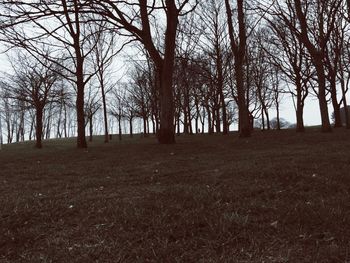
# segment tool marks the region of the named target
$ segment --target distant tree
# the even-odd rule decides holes
[[[88,26],[92,27],[91,31],[96,33],[93,33],[90,39],[92,48],[92,55],[93,67],[94,67],[101,92],[102,106],[103,111],[104,133],[104,141],[105,143],[109,142],[108,125],[108,116],[107,101],[106,97],[108,92],[110,91],[110,87],[108,87],[112,84],[107,82],[111,79],[107,77],[111,75],[111,68],[113,59],[122,49],[115,49],[116,41],[116,34],[110,31],[106,25],[105,21],[99,22],[98,20],[95,24],[91,24]]]
[[[270,120],[270,125],[271,129],[273,129],[277,130],[287,128],[291,125],[288,121],[283,118],[279,118],[279,119],[276,117]]]
[[[227,81],[228,70],[227,63],[228,59],[232,59],[228,39],[227,19],[225,17],[225,7],[224,2],[216,0],[211,0],[206,2],[202,2],[199,6],[199,10],[201,18],[201,29],[202,29],[200,46],[203,50],[204,54],[208,57],[208,60],[212,66],[210,71],[214,86],[216,92],[214,94],[218,96],[216,105],[215,106],[216,112],[215,114],[216,118],[215,122],[217,131],[220,131],[220,119],[222,122],[223,134],[228,134],[228,122],[225,98],[226,97],[225,88]],[[221,111],[221,117],[220,114],[220,109]]]
[[[146,138],[149,132],[149,126],[148,121],[150,117],[151,113],[151,88],[148,81],[147,73],[141,66],[136,64],[131,74],[131,88],[129,89],[130,97],[133,102],[135,106],[135,114],[142,119],[143,123],[143,133]]]
[[[43,120],[44,110],[47,105],[56,101],[58,94],[58,86],[56,85],[59,79],[59,75],[56,73],[55,64],[48,61],[45,67],[27,54],[22,53],[18,53],[17,57],[12,60],[12,64],[14,72],[14,75],[9,75],[6,85],[7,95],[11,98],[24,103],[35,109],[35,114],[36,146],[38,148],[42,148],[43,128]]]
[[[126,90],[119,86],[115,86],[113,90],[112,88],[111,95],[112,93],[112,99],[113,103],[111,103],[110,108],[110,114],[116,118],[118,123],[118,135],[120,142],[122,139],[122,121],[125,117],[125,110],[124,105],[125,107]]]
[[[9,47],[19,47],[24,49],[35,57],[37,57],[39,62],[46,61],[58,64],[61,72],[65,71],[61,76],[74,83],[76,91],[76,102],[75,102],[77,122],[77,148],[86,148],[87,146],[85,135],[84,110],[84,95],[85,87],[95,73],[88,74],[87,69],[87,57],[90,56],[93,48],[90,38],[94,33],[88,25],[93,22],[91,15],[86,12],[89,2],[80,0],[58,0],[50,1],[35,0],[33,1],[1,1],[1,18],[2,26],[0,27],[2,36],[1,40],[6,43]],[[58,54],[61,59],[57,59]],[[33,30],[24,30],[26,29],[35,29]],[[46,52],[49,48],[50,52]]]
[[[94,89],[94,87],[90,86],[88,90],[88,95],[85,101],[84,114],[85,112],[85,125],[86,127],[89,122],[89,141],[91,142],[93,139],[93,119],[95,115],[99,110],[101,107],[99,95],[98,97],[97,94],[98,89]]]
[[[342,125],[346,125],[346,109],[343,107],[341,107],[340,110],[340,116],[342,124]],[[334,124],[335,121],[335,115],[333,111],[331,115],[331,120],[332,120]],[[350,109],[350,106],[347,106],[347,110],[349,113]],[[348,120],[350,123],[350,117],[348,114]]]

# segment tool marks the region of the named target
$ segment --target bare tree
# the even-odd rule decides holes
[[[46,66],[44,66],[36,60],[28,55],[29,54],[18,53],[18,55],[12,62],[14,72],[14,75],[10,75],[6,84],[7,94],[10,98],[26,103],[35,109],[35,115],[36,147],[38,148],[42,148],[43,129],[43,118],[45,106],[55,101],[57,94],[57,88],[56,84],[59,77],[54,68],[56,65],[47,61],[46,62]]]
[[[76,97],[77,131],[78,129],[77,144],[77,148],[87,148],[85,135],[84,114],[84,88],[94,74],[87,74],[86,58],[91,54],[93,47],[89,38],[93,33],[87,25],[91,20],[86,12],[88,2],[80,0],[74,0],[70,1],[64,0],[48,1],[36,0],[31,2],[19,1],[0,1],[2,26],[1,31],[3,36],[2,40],[11,46],[15,46],[23,48],[37,58],[39,62],[44,58],[49,61],[57,64],[66,71],[62,76],[74,83],[76,90]],[[60,60],[57,60],[57,56],[63,54],[67,55]],[[50,54],[46,51],[49,46],[51,50]]]
[[[94,89],[94,88],[91,84],[88,90],[88,95],[86,99],[85,100],[85,105],[84,109],[85,115],[85,125],[86,127],[89,122],[89,141],[91,142],[93,139],[93,119],[95,115],[101,107],[100,103],[100,99],[97,95],[97,93],[98,89]]]
[[[193,7],[189,6],[190,0],[178,1],[178,5],[174,0],[168,0],[162,1],[158,6],[156,1],[149,2],[145,0],[132,1],[132,3],[127,3],[127,1],[120,1],[116,2],[104,0],[92,1],[92,7],[119,28],[131,34],[134,38],[142,43],[154,63],[156,67],[157,78],[159,82],[158,86],[160,93],[160,106],[161,110],[160,121],[160,129],[158,132],[158,142],[165,144],[170,144],[175,142],[174,129],[174,117],[173,80],[176,38],[179,17],[192,11]],[[155,34],[159,36],[157,31],[159,26],[155,24],[152,31],[153,14],[156,12],[161,12],[165,17],[166,26],[164,34],[164,38],[159,42],[163,44],[161,49],[157,48],[157,38],[154,37]]]
[[[310,55],[311,59],[316,71],[318,87],[318,95],[322,126],[322,132],[330,132],[331,129],[328,112],[326,94],[326,75],[324,62],[326,54],[326,48],[335,25],[337,14],[342,2],[341,0],[329,0],[323,1],[319,0],[310,2],[310,1],[301,2],[300,0],[285,0],[287,9],[279,4],[276,5],[277,9],[276,15],[280,17],[284,23],[307,49]],[[297,20],[297,24],[295,23],[295,19]]]
[[[228,57],[229,49],[227,41],[228,32],[227,31],[227,21],[224,16],[225,8],[223,1],[211,0],[206,3],[201,3],[199,11],[201,17],[203,34],[202,35],[203,40],[200,44],[205,54],[206,53],[214,65],[213,78],[217,90],[218,100],[218,111],[221,107],[223,130],[223,134],[228,134],[228,122],[225,98],[225,88],[227,72],[228,68],[226,64]],[[218,112],[215,118],[220,122],[220,117]],[[216,126],[220,129],[220,123]]]
[[[309,93],[309,82],[314,74],[314,68],[312,66],[305,47],[298,39],[284,24],[279,18],[277,18],[269,21],[269,26],[274,33],[274,35],[269,40],[271,46],[270,53],[270,60],[272,64],[280,69],[284,76],[284,81],[286,84],[290,83],[294,86],[289,90],[293,97],[293,99],[296,98],[295,106],[297,123],[296,124],[296,132],[305,132],[303,116],[305,101]]]
[[[239,113],[239,131],[240,137],[249,137],[251,134],[250,122],[247,103],[246,102],[244,80],[244,66],[246,54],[246,45],[247,39],[245,22],[244,7],[244,0],[237,0],[237,7],[238,33],[238,39],[235,35],[233,22],[231,5],[229,0],[225,0],[230,41],[232,50],[234,57],[234,63],[235,77],[237,89],[237,101]]]

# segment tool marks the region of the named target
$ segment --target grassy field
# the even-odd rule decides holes
[[[350,262],[350,131],[342,129],[329,134],[324,134],[311,130],[304,134],[297,134],[293,131],[255,132],[251,139],[239,139],[235,133],[228,136],[213,135],[179,136],[175,145],[158,145],[154,138],[141,138],[137,137],[119,142],[115,140],[105,145],[100,138],[90,144],[88,150],[76,150],[74,140],[56,140],[44,142],[44,149],[37,150],[29,143],[5,145],[0,153],[0,262],[246,262]]]

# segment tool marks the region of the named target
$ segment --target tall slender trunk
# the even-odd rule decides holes
[[[215,124],[216,132],[219,133],[221,132],[221,127],[220,112],[220,106],[218,103],[215,108]]]
[[[35,147],[39,149],[43,148],[42,147],[43,127],[43,107],[41,106],[37,106],[36,109],[36,142]]]
[[[92,142],[93,140],[93,114],[90,114],[89,119],[89,134],[90,132],[89,137],[89,141]]]
[[[63,124],[64,128],[63,126],[64,132],[64,137],[66,138],[68,137],[67,124],[67,107],[65,103],[64,105],[64,126]]]
[[[121,120],[121,116],[118,116],[118,131],[119,133],[118,136],[120,142],[122,139],[122,133]]]
[[[61,125],[61,121],[62,117],[61,119],[63,105],[62,104],[61,102],[59,109],[58,118],[57,127],[56,134],[56,138],[61,138],[61,130],[60,132]]]
[[[129,120],[129,134],[132,139],[133,136],[133,117],[130,117]]]
[[[276,101],[276,109],[277,117],[276,115],[277,121],[277,130],[281,130],[280,116],[279,103],[280,102]]]
[[[228,134],[227,112],[226,107],[225,98],[223,88],[224,90],[224,79],[222,65],[221,53],[218,47],[217,56],[218,56],[217,61],[218,81],[218,86],[220,99],[220,103],[222,111],[222,117],[223,129],[223,133],[224,135]]]
[[[100,76],[101,93],[102,97],[103,110],[104,122],[104,132],[105,134],[104,139],[104,143],[108,143],[109,142],[108,125],[107,109],[106,98],[104,83],[103,76]],[[103,75],[102,73],[101,75]]]

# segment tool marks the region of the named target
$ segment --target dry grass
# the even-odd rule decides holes
[[[291,131],[256,133],[250,139],[238,139],[236,134],[225,136],[197,135],[177,138],[178,144],[169,146],[156,144],[154,138],[137,138],[120,143],[115,141],[105,145],[100,139],[89,145],[88,151],[74,149],[74,140],[58,140],[45,142],[45,149],[36,150],[29,144],[6,145],[0,154],[0,262],[350,262],[350,131],[338,130],[331,134],[322,134],[313,130],[301,135]]]

